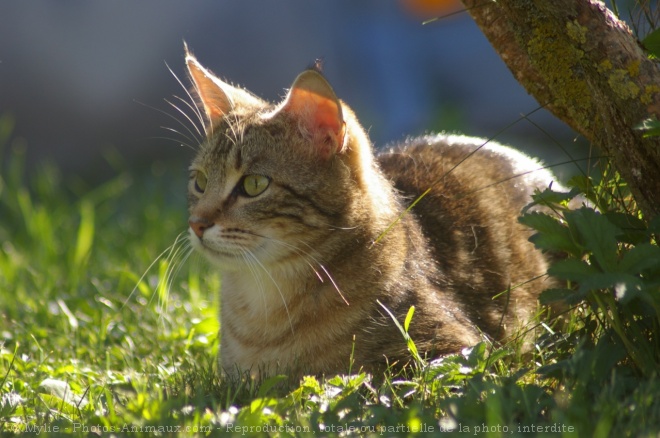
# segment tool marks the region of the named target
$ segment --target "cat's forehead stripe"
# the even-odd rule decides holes
[[[213,145],[215,146],[211,146],[207,155],[207,160],[212,167],[217,167],[219,163],[225,162],[228,156],[229,152],[228,148],[217,147],[217,145]]]
[[[217,135],[206,144],[206,148],[205,161],[215,167],[221,163],[225,163],[235,154],[236,146],[236,142],[229,139],[223,132]]]
[[[242,149],[239,147],[234,147],[234,167],[236,170],[240,170],[242,165]]]

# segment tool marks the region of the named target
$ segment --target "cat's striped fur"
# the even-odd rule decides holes
[[[221,271],[221,365],[227,373],[239,370],[288,372],[292,375],[348,372],[352,355],[354,370],[378,371],[386,363],[409,361],[405,340],[383,306],[401,322],[412,305],[416,309],[409,333],[422,354],[441,355],[478,343],[484,335],[500,340],[533,314],[544,279],[525,283],[546,273],[546,259],[527,240],[531,233],[516,221],[534,189],[548,187],[553,176],[524,154],[491,142],[460,163],[485,140],[465,137],[440,135],[413,139],[375,157],[370,141],[351,110],[337,98],[325,79],[313,69],[298,76],[283,103],[272,105],[213,76],[188,53],[186,60],[195,91],[207,118],[207,136],[192,164],[189,194],[191,243]],[[408,214],[401,214],[425,190],[432,189]],[[514,179],[510,177],[533,170],[537,171]]]

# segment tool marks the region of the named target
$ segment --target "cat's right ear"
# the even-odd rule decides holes
[[[327,159],[342,151],[346,129],[343,117],[341,104],[330,85],[316,69],[310,69],[299,75],[294,82],[282,106],[281,111],[291,114],[299,121],[305,134],[309,136],[320,156]]]
[[[259,99],[242,89],[230,85],[222,81],[201,65],[185,46],[186,55],[185,59],[188,71],[194,85],[194,91],[201,102],[204,108],[208,123],[213,126],[219,123],[226,114],[239,107],[250,106],[255,106],[259,104]]]

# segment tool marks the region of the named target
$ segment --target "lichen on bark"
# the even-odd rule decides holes
[[[610,156],[615,165],[627,181],[638,203],[649,219],[660,213],[660,138],[645,139],[634,127],[652,115],[660,116],[660,66],[647,58],[627,26],[621,22],[598,0],[564,0],[542,1],[516,0],[462,0],[477,23],[521,84],[543,105]]]
[[[553,94],[551,106],[565,109],[570,117],[580,125],[589,126],[593,121],[590,88],[583,74],[584,51],[576,47],[574,41],[565,37],[559,37],[553,23],[539,19],[537,25],[532,28],[532,36],[528,41],[526,50],[532,62],[546,81]]]

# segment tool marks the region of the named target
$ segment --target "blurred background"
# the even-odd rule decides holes
[[[268,2],[256,0],[216,1],[143,0],[139,2],[88,0],[60,2],[35,0],[0,2],[0,115],[13,122],[14,151],[5,147],[5,156],[25,147],[28,169],[38,169],[38,162],[53,161],[64,171],[101,179],[113,171],[108,163],[119,158],[132,167],[168,161],[185,170],[194,152],[180,145],[185,139],[161,126],[186,131],[163,111],[182,119],[163,99],[186,95],[168,67],[188,86],[183,59],[184,39],[201,62],[225,80],[244,86],[262,98],[277,102],[298,73],[318,58],[324,59],[324,72],[338,95],[354,109],[377,147],[425,132],[448,130],[487,138],[539,106],[516,81],[467,13],[458,13],[423,25],[430,17],[445,16],[463,8],[457,0],[360,0],[306,1],[284,0]],[[576,134],[543,109],[529,117],[543,130],[524,120],[497,136],[498,141],[514,145],[550,164],[568,160],[555,143],[571,149],[583,144]],[[587,156],[584,148],[573,156]]]

